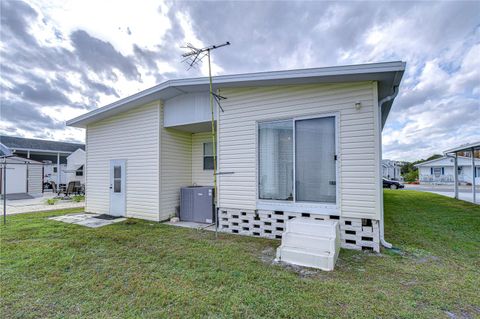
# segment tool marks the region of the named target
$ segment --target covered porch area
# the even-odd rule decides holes
[[[480,176],[480,167],[476,166],[475,159],[479,157],[480,149],[480,141],[472,143],[466,144],[444,151],[444,155],[447,156],[453,157],[454,161],[454,198],[459,199],[466,199],[470,201],[470,197],[459,197],[459,189],[458,162],[458,158],[460,155],[467,156],[468,154],[471,159],[471,182],[471,202],[478,204],[480,204],[480,198],[478,198],[477,189],[477,181]]]
[[[208,95],[203,92],[181,94],[165,101],[163,107],[162,126],[160,134],[160,176],[161,190],[160,198],[161,212],[166,215],[160,219],[169,220],[173,216],[180,218],[180,222],[173,225],[197,228],[202,228],[209,224],[188,224],[194,222],[198,222],[201,216],[205,220],[213,220],[213,207],[210,203],[212,217],[205,219],[206,214],[205,208],[195,216],[191,214],[182,213],[182,203],[187,196],[185,192],[182,200],[182,189],[187,188],[192,189],[192,186],[211,188],[214,184],[214,151],[216,144],[212,135],[212,117]],[[215,107],[213,127],[216,128],[216,109]]]

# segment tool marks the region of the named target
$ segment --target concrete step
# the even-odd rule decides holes
[[[315,220],[307,218],[293,218],[295,219],[288,220],[286,224],[286,231],[308,235],[317,236],[332,237],[336,237],[336,231],[334,226],[339,222],[335,221],[330,220],[326,221]]]

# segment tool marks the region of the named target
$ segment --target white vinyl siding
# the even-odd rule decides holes
[[[152,103],[120,114],[87,126],[86,141],[87,146],[86,155],[86,211],[98,213],[109,213],[109,188],[110,184],[109,171],[110,160],[117,159],[126,159],[126,216],[156,221],[160,220],[159,215],[159,145],[160,107],[159,103]]]
[[[379,197],[380,189],[378,180],[380,172],[379,161],[379,139],[377,102],[374,98],[376,91],[376,82],[356,82],[354,83],[329,84],[221,89],[220,94],[228,98],[221,103],[225,111],[219,114],[219,170],[234,172],[233,174],[219,176],[219,207],[256,210],[257,192],[257,173],[256,128],[257,122],[306,116],[322,116],[322,114],[338,113],[338,161],[339,179],[336,186],[340,188],[337,200],[339,212],[345,217],[370,218],[379,218]],[[358,111],[354,106],[359,100],[363,105]]]
[[[160,220],[164,220],[175,215],[177,208],[180,203],[180,188],[184,186],[189,186],[192,182],[192,134],[174,129],[166,128],[161,124],[161,130],[160,134],[161,138],[161,150],[160,152],[161,156],[160,167],[161,175],[160,200],[161,204],[160,215]],[[162,117],[164,108],[162,106]],[[159,122],[163,124],[163,119]]]
[[[201,133],[196,133],[192,134],[192,183],[196,184],[200,186],[213,186],[213,170],[203,170],[203,147],[204,143],[212,143],[211,132],[203,132]]]

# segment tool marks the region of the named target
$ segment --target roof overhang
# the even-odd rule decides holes
[[[393,88],[399,85],[405,69],[406,63],[401,61],[391,62],[341,66],[305,69],[241,74],[217,76],[213,77],[214,89],[237,87],[291,85],[322,83],[357,82],[362,81],[378,81],[378,100],[393,94]],[[84,128],[89,124],[129,110],[138,106],[160,100],[165,101],[181,94],[208,91],[209,87],[209,77],[193,78],[169,80],[158,85],[112,103],[65,122],[69,126]],[[382,127],[385,122],[392,105],[393,100],[384,104],[382,112]]]
[[[453,161],[452,158],[452,157],[445,155],[444,156],[439,158],[427,161],[422,162],[414,165],[414,167],[430,166],[436,162],[443,161],[441,160],[449,159]],[[458,156],[458,159],[461,160],[470,161],[471,159],[470,157]],[[479,159],[475,159],[475,162],[479,161],[477,160]],[[442,165],[444,165],[443,163]]]
[[[12,148],[12,152],[15,153],[22,152],[28,152],[33,155],[33,154],[38,155],[55,155],[59,154],[63,156],[66,155],[72,154],[74,152],[66,151],[46,150],[39,149],[21,148]]]

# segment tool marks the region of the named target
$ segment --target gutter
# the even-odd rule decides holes
[[[380,244],[387,248],[391,248],[394,246],[385,240],[384,231],[384,212],[383,197],[383,193],[381,194],[380,217]],[[399,90],[399,86],[397,85],[393,87],[393,93],[379,101],[379,135],[382,131],[381,125],[382,120],[382,108],[385,103],[394,100],[398,94]],[[383,191],[383,183],[382,179],[380,179],[379,183],[381,186],[382,193]],[[380,154],[382,154],[382,150],[381,135],[380,136]],[[379,176],[382,176],[381,171]],[[381,157],[380,163],[382,159]]]

